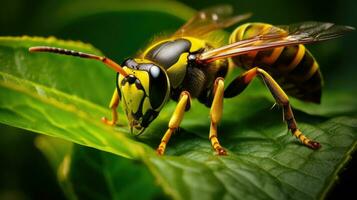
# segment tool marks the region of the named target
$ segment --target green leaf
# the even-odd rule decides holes
[[[58,139],[45,136],[41,136],[36,138],[36,145],[46,156],[52,165],[55,172],[57,172],[58,179],[67,195],[68,199],[156,199],[164,197],[158,185],[154,183],[154,178],[142,162],[127,159],[105,152],[94,149],[76,145],[72,147],[71,143]]]
[[[157,120],[138,141],[128,135],[126,128],[112,128],[102,125],[98,119],[107,113],[105,109],[95,104],[80,98],[72,93],[68,94],[51,85],[52,81],[42,82],[35,75],[29,76],[13,73],[9,70],[23,65],[27,71],[38,70],[37,66],[46,63],[48,68],[62,66],[67,70],[75,69],[78,65],[75,58],[63,57],[46,54],[31,55],[26,53],[28,46],[47,43],[54,46],[63,46],[93,52],[88,46],[76,45],[54,40],[23,38],[3,38],[0,42],[0,53],[8,59],[1,59],[9,64],[1,63],[0,82],[0,122],[57,137],[119,155],[142,160],[153,174],[164,191],[176,199],[195,199],[199,197],[215,198],[224,197],[238,198],[244,196],[252,198],[290,198],[294,199],[307,198],[320,198],[324,196],[336,178],[337,173],[348,159],[349,155],[356,147],[356,132],[357,120],[349,117],[341,117],[330,119],[315,117],[299,112],[296,115],[305,134],[321,142],[323,147],[317,152],[304,147],[288,134],[285,126],[281,119],[281,113],[273,111],[267,113],[270,103],[262,97],[255,97],[248,92],[236,99],[226,100],[223,120],[219,130],[222,144],[229,150],[229,156],[223,157],[214,155],[208,140],[208,110],[196,102],[182,124],[183,130],[170,141],[166,156],[159,158],[147,144],[155,148],[167,124],[167,120],[174,105],[170,103]],[[87,71],[103,67],[100,63],[84,61],[81,65],[88,65]],[[22,61],[10,62],[19,54],[24,54]],[[74,81],[80,85],[81,77]],[[69,82],[74,80],[62,79]]]
[[[269,114],[269,118],[266,118],[265,111],[261,111],[250,118],[235,123],[224,121],[221,126],[221,142],[229,151],[229,156],[217,156],[213,154],[207,139],[193,137],[192,133],[184,132],[170,143],[168,152],[170,156],[161,158],[153,157],[149,159],[158,176],[166,182],[170,187],[175,189],[180,199],[218,199],[222,198],[249,199],[323,199],[330,188],[337,178],[337,174],[345,163],[350,159],[350,153],[356,149],[357,129],[357,120],[345,117],[341,117],[328,120],[322,120],[305,116],[304,120],[300,120],[300,126],[304,132],[321,142],[323,146],[320,150],[314,151],[299,144],[287,133],[286,128],[279,123],[279,114]]]

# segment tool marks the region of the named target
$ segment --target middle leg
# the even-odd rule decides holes
[[[210,112],[210,120],[211,118],[210,129],[209,138],[211,142],[213,148],[214,148],[218,155],[227,155],[227,153],[223,147],[220,144],[217,137],[217,124],[220,122],[222,114],[223,108],[224,88],[224,79],[220,77],[218,77],[215,81],[213,90],[214,94],[213,100]]]

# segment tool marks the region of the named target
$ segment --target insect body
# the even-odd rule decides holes
[[[168,127],[157,150],[158,154],[162,155],[174,130],[178,128],[186,111],[190,109],[191,99],[195,98],[210,108],[210,117],[211,121],[209,139],[216,152],[220,155],[225,155],[227,151],[220,145],[217,135],[217,125],[221,119],[223,106],[223,97],[229,98],[236,96],[242,92],[255,76],[260,76],[266,84],[276,101],[283,109],[283,114],[289,130],[306,146],[316,149],[320,147],[319,143],[308,138],[299,130],[289,103],[289,99],[282,88],[286,89],[289,94],[302,100],[316,102],[320,102],[322,78],[316,61],[303,45],[309,43],[331,39],[341,35],[354,28],[343,26],[338,26],[330,23],[310,22],[281,27],[258,23],[251,23],[239,26],[231,35],[229,44],[223,45],[212,39],[211,34],[216,30],[225,28],[247,18],[250,14],[229,17],[230,7],[221,6],[201,11],[170,37],[156,42],[148,47],[142,54],[135,58],[127,59],[120,65],[105,57],[52,47],[31,47],[30,51],[51,52],[99,60],[106,64],[117,72],[117,84],[110,105],[112,112],[112,120],[102,119],[105,124],[114,125],[117,121],[117,108],[121,100],[130,126],[131,132],[135,134],[141,134],[145,129],[158,115],[160,111],[168,100],[172,99],[178,102],[175,110],[169,122]],[[248,70],[236,78],[224,89],[224,79],[227,73],[230,57],[236,65],[243,67]]]

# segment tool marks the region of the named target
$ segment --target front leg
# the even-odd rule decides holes
[[[116,124],[118,117],[117,112],[117,108],[119,104],[120,98],[117,89],[115,89],[110,103],[109,108],[111,108],[112,112],[112,120],[108,120],[106,117],[102,117],[102,122],[108,125],[112,126]]]
[[[211,121],[210,128],[209,138],[211,142],[213,148],[214,148],[218,155],[227,155],[226,151],[225,150],[220,144],[217,137],[217,124],[220,122],[222,114],[223,108],[224,88],[224,79],[220,77],[215,80],[214,88],[213,93],[214,91],[214,96],[210,112],[210,117]]]
[[[185,91],[183,91],[180,96],[179,102],[178,103],[173,114],[170,119],[168,126],[168,128],[165,134],[162,139],[160,144],[157,149],[157,153],[160,155],[163,155],[165,151],[166,146],[174,130],[178,128],[183,118],[184,114],[184,113],[190,105],[190,102],[191,100],[189,92]]]

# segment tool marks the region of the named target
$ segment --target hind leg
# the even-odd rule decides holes
[[[297,126],[289,101],[288,97],[282,89],[278,84],[267,72],[257,67],[249,70],[235,79],[227,88],[224,93],[224,96],[227,98],[233,97],[239,94],[244,90],[254,77],[258,75],[262,77],[262,78],[266,84],[272,95],[275,99],[277,104],[283,108],[283,115],[289,129],[295,137],[299,139],[303,144],[313,149],[317,149],[321,146],[318,142],[311,140],[302,133]]]

